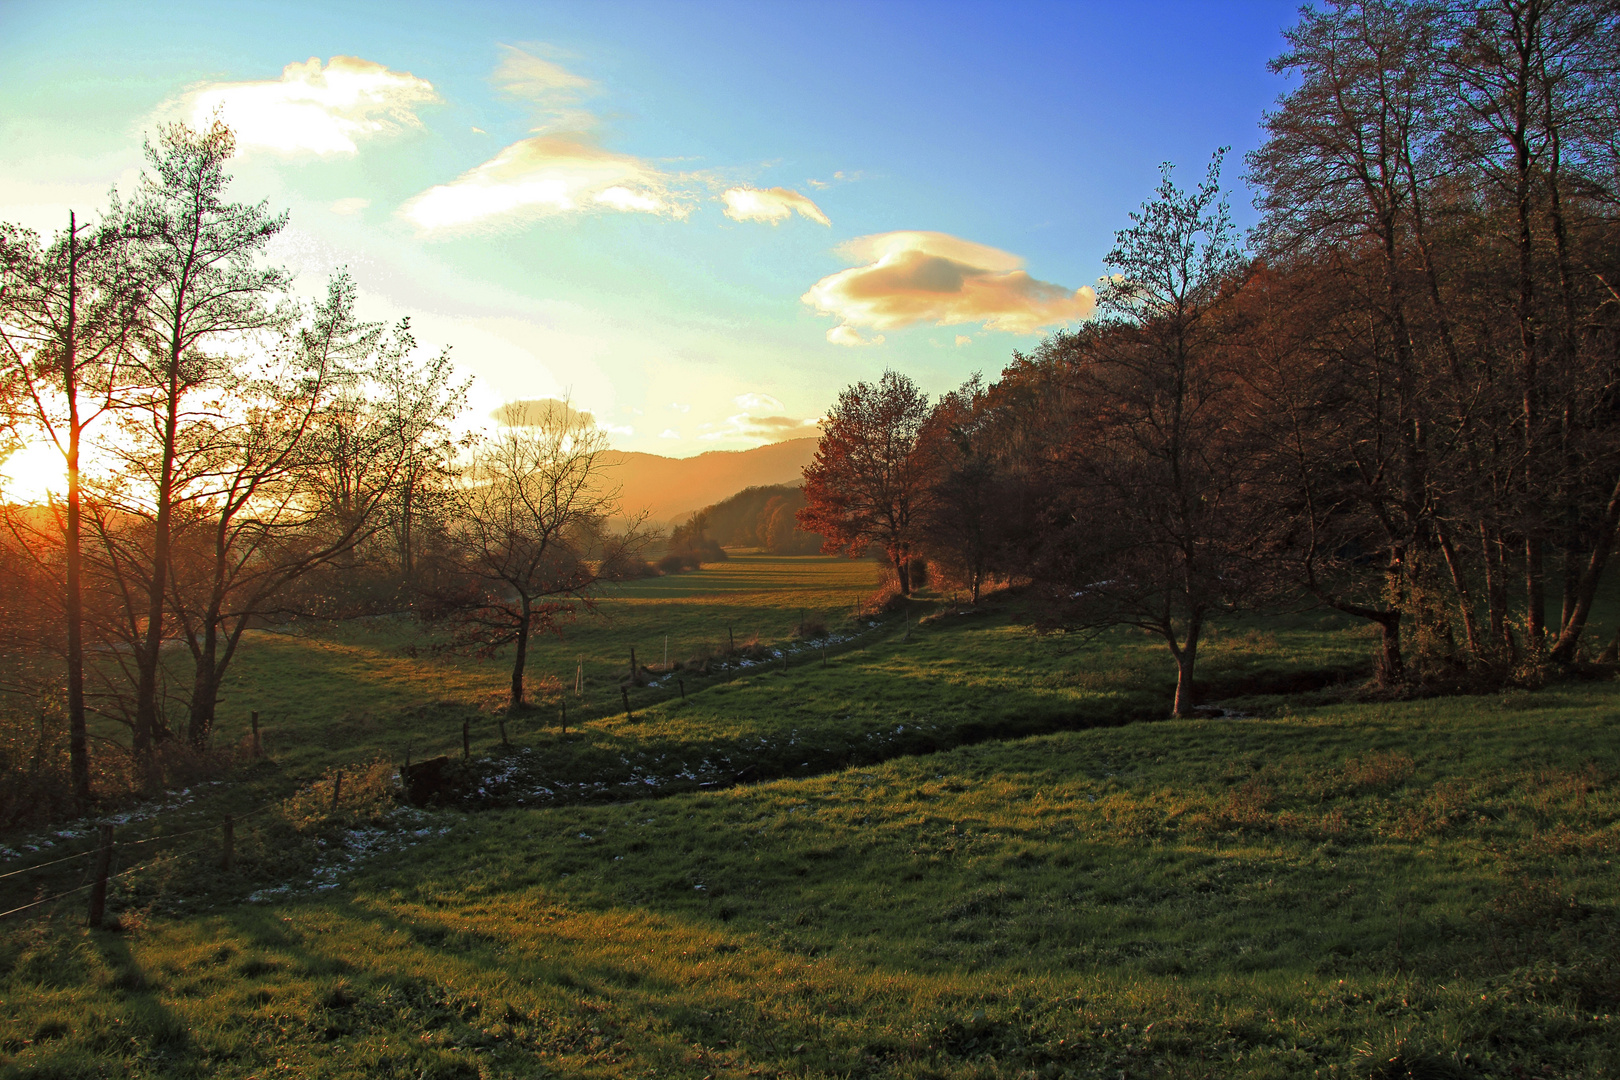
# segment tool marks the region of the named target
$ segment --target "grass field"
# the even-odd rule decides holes
[[[261,709],[274,753],[149,827],[177,832],[223,807],[281,800],[241,828],[233,870],[217,871],[215,844],[118,883],[119,930],[84,930],[77,905],[8,929],[0,945],[0,1075],[185,1077],[790,1076],[822,1077],[1609,1076],[1620,1070],[1620,878],[1620,699],[1609,681],[1482,697],[1332,704],[1336,692],[1266,693],[1346,676],[1365,664],[1372,641],[1355,625],[1308,617],[1219,628],[1206,660],[1211,693],[1253,716],[1163,721],[1174,672],[1162,649],[1143,638],[1037,636],[1009,613],[912,621],[913,611],[831,651],[689,682],[687,698],[642,688],[635,722],[602,711],[564,736],[547,712],[517,725],[500,752],[482,703],[504,683],[501,667],[427,656],[398,625],[351,629],[320,639],[259,638],[245,655],[225,722]],[[836,624],[871,587],[872,564],[752,558],[631,588],[541,656],[586,660],[588,695],[609,687],[632,642],[644,661],[720,643],[726,626],[783,642],[804,608]],[[464,717],[478,716],[485,774],[517,777],[467,811],[394,809],[387,776],[403,745],[449,750]],[[334,814],[316,778],[346,766],[349,796]],[[735,785],[749,766],[777,779]]]

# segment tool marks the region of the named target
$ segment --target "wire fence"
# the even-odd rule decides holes
[[[114,839],[114,826],[105,822],[100,827],[100,841],[96,847],[69,855],[0,873],[0,881],[93,857],[99,857],[90,881],[0,912],[0,919],[47,906],[86,892],[93,892],[89,921],[93,927],[101,922],[107,886],[113,881],[211,850],[218,850],[227,869],[233,856],[234,832],[237,825],[280,804],[281,800],[270,800],[243,814],[226,813],[218,823],[203,825],[181,831],[119,842]],[[114,871],[114,861],[119,853],[209,832],[219,832],[221,845],[201,844],[179,852],[159,852],[140,864]]]

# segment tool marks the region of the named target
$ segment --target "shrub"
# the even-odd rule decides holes
[[[611,581],[623,581],[643,579],[658,576],[659,569],[646,560],[636,555],[621,550],[615,552],[604,560],[599,570],[600,576]]]

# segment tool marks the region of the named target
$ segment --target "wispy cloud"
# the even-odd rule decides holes
[[[814,435],[818,430],[819,418],[797,418],[780,414],[784,408],[783,403],[772,395],[757,393],[745,393],[734,398],[734,403],[742,411],[726,418],[723,423],[702,425],[708,429],[697,437],[702,440],[742,439],[771,442]]]
[[[502,44],[500,60],[491,79],[504,95],[526,102],[533,111],[533,130],[537,133],[548,131],[586,132],[595,126],[597,118],[580,104],[586,96],[597,90],[592,80],[571,72],[554,62],[534,55],[518,47]]]
[[[571,424],[596,425],[598,420],[591,413],[575,409],[570,402],[555,398],[519,399],[502,404],[490,412],[489,417],[504,427],[538,427],[550,424]]]
[[[831,222],[819,207],[805,195],[787,188],[779,187],[760,189],[741,186],[728,189],[722,195],[726,216],[740,222],[751,221],[779,224],[796,212],[803,217],[829,227]]]
[[[637,157],[611,152],[579,137],[539,135],[511,144],[493,158],[448,183],[433,187],[407,202],[401,210],[405,217],[426,230],[519,222],[549,216],[599,209],[683,217],[691,210],[686,201],[672,197],[669,176]]]
[[[605,210],[682,218],[691,212],[691,197],[676,190],[676,178],[644,159],[604,149],[592,133],[598,119],[579,103],[596,85],[553,62],[511,46],[504,46],[493,80],[503,92],[528,102],[534,110],[533,135],[504,147],[495,156],[449,182],[435,186],[409,200],[400,210],[406,218],[427,231],[509,226],[556,215]]]
[[[239,147],[321,154],[355,154],[358,140],[421,126],[416,109],[440,100],[432,84],[407,72],[396,72],[381,64],[355,57],[333,56],[324,67],[318,58],[287,65],[278,80],[220,83],[202,87],[189,94],[191,122],[202,124],[217,111],[234,131]]]
[[[879,334],[871,338],[863,337],[855,327],[846,323],[835,326],[827,331],[826,338],[831,343],[844,346],[853,347],[876,345],[882,344],[885,339],[884,335]]]
[[[1087,319],[1095,308],[1096,293],[1090,286],[1074,290],[1033,278],[1022,268],[1023,260],[1015,255],[941,233],[912,231],[873,235],[850,241],[838,250],[859,265],[817,281],[801,300],[842,321],[828,333],[828,341],[842,345],[873,344],[882,339],[864,339],[856,327],[886,330],[927,322],[939,325],[982,323],[987,329],[1027,334],[1044,327]]]

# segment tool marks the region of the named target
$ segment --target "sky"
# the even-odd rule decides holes
[[[1239,225],[1255,221],[1241,163],[1285,81],[1267,70],[1297,5],[1271,2],[1001,3],[332,3],[88,3],[0,1],[0,218],[49,234],[136,186],[145,138],[171,119],[199,123],[217,110],[238,133],[232,196],[291,212],[269,257],[297,272],[297,292],[315,298],[339,267],[355,275],[364,318],[411,321],[425,352],[446,346],[472,385],[475,417],[511,400],[562,396],[596,416],[616,447],[680,457],[808,435],[845,386],[896,369],[937,395],[979,372],[992,380],[1014,353],[1087,318],[1114,234],[1151,192],[1165,161],[1191,186],[1217,147],[1231,146],[1224,174]]]

